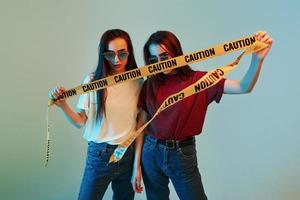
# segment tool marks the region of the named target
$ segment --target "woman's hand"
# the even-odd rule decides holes
[[[257,40],[264,43],[268,45],[267,47],[257,52],[255,52],[256,56],[258,56],[260,59],[264,59],[266,57],[270,50],[272,46],[273,41],[271,37],[270,37],[266,31],[259,31],[255,33],[255,36]]]
[[[131,182],[132,182],[133,190],[137,193],[141,193],[143,190],[143,188],[141,184],[142,178],[142,173],[141,166],[139,165],[135,167],[134,166],[133,170]]]
[[[63,87],[56,87],[50,91],[49,94],[49,98],[53,99],[54,100],[58,99],[60,96],[61,98],[61,96],[65,90],[65,88]],[[60,99],[62,100],[55,101],[54,104],[59,107],[61,108],[65,106],[67,104],[65,99]]]

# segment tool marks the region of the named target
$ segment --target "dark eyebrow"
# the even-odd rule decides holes
[[[168,52],[164,52],[158,55],[158,56],[167,55],[169,55]],[[150,57],[158,57],[154,55],[153,55],[150,55]]]
[[[116,50],[119,51],[123,51],[127,49],[118,49],[120,50]],[[115,52],[112,50],[107,50],[107,52]]]
[[[121,49],[117,50],[117,52],[126,51],[128,50],[125,49]]]

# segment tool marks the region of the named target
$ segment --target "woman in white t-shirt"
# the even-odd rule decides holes
[[[141,181],[141,172],[140,161],[142,141],[142,136],[136,139],[135,146],[131,145],[127,150],[123,158],[117,163],[108,164],[109,158],[118,144],[122,143],[130,132],[139,126],[138,120],[139,112],[137,105],[139,94],[142,84],[142,80],[136,80],[109,87],[106,89],[81,95],[78,102],[76,111],[73,111],[64,99],[55,103],[63,112],[70,123],[79,128],[85,127],[84,137],[88,142],[88,147],[86,165],[82,181],[78,199],[82,200],[97,199],[101,199],[110,183],[111,183],[113,192],[113,199],[134,199],[134,191],[138,192],[142,192]],[[87,83],[93,81],[101,79],[108,76],[117,74],[137,68],[134,56],[132,44],[129,35],[124,31],[117,29],[107,31],[102,35],[99,46],[99,58],[96,70],[85,78],[83,83]],[[48,95],[54,99],[59,98],[65,90],[63,87],[55,87]],[[132,180],[132,187],[130,183]]]

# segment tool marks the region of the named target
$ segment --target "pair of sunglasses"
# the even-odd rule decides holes
[[[108,51],[103,53],[104,58],[108,61],[113,62],[115,60],[116,56],[118,56],[118,58],[122,61],[126,59],[128,57],[129,53],[127,50],[121,50],[117,51],[117,54],[113,51]]]
[[[170,58],[168,54],[164,54],[160,55],[158,56],[160,57],[152,56],[148,59],[149,64],[153,64],[156,63],[160,61],[168,60]]]

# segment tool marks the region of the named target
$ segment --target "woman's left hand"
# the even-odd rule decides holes
[[[255,53],[259,58],[264,59],[266,57],[272,46],[273,41],[271,37],[270,37],[266,31],[259,31],[255,33],[255,36],[257,40],[264,43],[268,45],[267,47]]]
[[[133,190],[137,193],[141,193],[143,190],[142,183],[141,185],[142,177],[142,173],[141,166],[139,165],[135,167],[134,166],[133,170],[131,182],[132,182]]]

